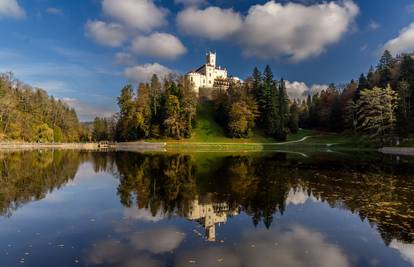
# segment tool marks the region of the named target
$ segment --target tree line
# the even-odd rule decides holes
[[[333,83],[320,92],[306,95],[304,99],[288,99],[285,81],[275,79],[270,67],[266,66],[263,73],[254,67],[252,75],[243,82],[230,82],[229,87],[213,88],[209,100],[198,98],[192,88],[192,84],[183,77],[168,77],[161,81],[155,74],[149,83],[141,83],[136,90],[130,85],[124,86],[118,99],[120,111],[114,118],[95,118],[93,136],[95,140],[131,141],[146,138],[156,138],[169,137],[178,139],[189,138],[197,122],[197,108],[206,102],[213,107],[216,121],[225,129],[228,136],[234,138],[249,138],[256,129],[277,140],[282,141],[287,139],[288,134],[298,132],[299,128],[312,129],[339,133],[346,132],[382,142],[388,142],[396,137],[406,138],[414,132],[414,56],[407,54],[399,55],[394,58],[389,51],[385,51],[376,68],[371,67],[367,74],[361,74],[358,81],[353,80],[339,89]]]
[[[289,101],[284,80],[275,80],[271,68],[267,65],[262,75],[256,67],[254,70],[252,76],[243,83],[230,83],[229,89],[216,89],[213,93],[212,101],[215,107],[216,120],[226,129],[230,137],[241,138],[249,137],[254,129],[258,129],[262,130],[269,136],[277,140],[284,141],[289,133],[296,133],[298,130],[298,123],[299,117],[297,103]]]
[[[273,79],[273,73],[268,65],[262,75],[256,68],[253,77],[243,83],[239,82],[231,82],[228,88],[213,88],[210,99],[200,99],[194,91],[191,83],[184,77],[167,77],[161,82],[157,75],[153,75],[150,83],[141,83],[136,90],[130,85],[125,86],[117,100],[120,112],[112,118],[94,118],[92,137],[97,141],[102,140],[130,141],[147,138],[174,138],[178,139],[189,138],[197,124],[197,109],[200,104],[209,104],[214,107],[215,119],[226,130],[229,137],[238,138],[248,138],[254,129],[261,129],[268,135],[278,140],[286,140],[288,133],[294,133],[298,132],[299,110],[296,102],[290,102],[287,95],[285,81]]]
[[[48,96],[44,90],[38,88],[34,88],[21,82],[10,73],[0,74],[0,140],[17,140],[31,142],[74,142],[87,139],[87,135],[79,121],[75,110],[69,107],[60,100]]]
[[[151,138],[168,137],[180,139],[190,137],[195,124],[197,97],[190,84],[184,78],[168,77],[161,82],[157,76],[158,75],[154,75],[149,83],[141,83],[136,90],[130,85],[125,86],[117,100],[120,111],[115,117],[110,119],[96,118],[94,122],[93,137],[97,140],[104,140],[107,138],[111,140],[122,141],[131,141],[146,138]]]
[[[389,51],[385,51],[382,56],[376,68],[371,67],[366,74],[361,74],[358,81],[352,80],[342,89],[338,89],[332,83],[327,89],[313,95],[308,95],[306,100],[302,101],[299,106],[299,127],[318,129],[335,132],[347,132],[368,137],[373,140],[386,142],[396,137],[404,138],[414,133],[414,58],[412,54],[399,55],[394,58]]]

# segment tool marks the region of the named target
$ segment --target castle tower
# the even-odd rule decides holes
[[[214,67],[216,66],[216,53],[214,53],[210,51],[206,55],[206,64]]]

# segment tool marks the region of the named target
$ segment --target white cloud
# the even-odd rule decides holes
[[[178,4],[182,4],[188,6],[196,6],[206,3],[206,1],[204,0],[174,0],[174,3]]]
[[[141,82],[145,82],[149,80],[152,76],[153,74],[157,74],[159,78],[162,78],[173,72],[172,70],[164,66],[157,63],[152,63],[154,64],[149,64],[139,65],[132,67],[127,68],[124,72],[124,75],[132,82],[138,83]]]
[[[104,13],[117,20],[125,24],[130,27],[138,29],[144,31],[149,31],[154,28],[162,26],[166,24],[166,16],[168,12],[165,9],[157,7],[151,0],[104,0],[102,3]]]
[[[414,265],[414,244],[406,244],[394,239],[394,240],[391,241],[390,246],[390,247],[395,249],[399,251],[399,252],[405,260],[409,261],[410,263]]]
[[[0,18],[3,17],[22,18],[24,18],[26,14],[24,10],[19,4],[17,1],[18,0],[1,0],[0,3]]]
[[[115,55],[115,62],[116,64],[125,65],[133,65],[135,64],[135,60],[133,56],[129,53],[125,52],[117,52]]]
[[[64,12],[60,9],[52,7],[50,7],[46,9],[46,12],[53,15],[62,15],[63,13]]]
[[[348,31],[359,11],[358,7],[352,0],[346,0],[338,2],[326,2],[318,4],[310,5],[297,4],[293,3],[282,4],[270,1],[263,5],[255,5],[250,8],[246,17],[241,35],[241,41],[246,55],[267,58],[271,57],[276,58],[282,56],[286,57],[293,61],[299,61],[321,54],[328,45],[338,42],[344,35]]]
[[[378,22],[374,21],[371,21],[368,26],[369,29],[372,30],[376,30],[380,28],[381,26]]]
[[[209,7],[203,10],[197,9],[191,7],[182,11],[177,14],[177,24],[180,30],[185,34],[203,37],[214,40],[222,39],[238,31],[242,26],[242,19],[239,13],[236,12],[231,9],[222,9],[218,7]]]
[[[306,99],[309,94],[312,95],[321,92],[322,90],[326,90],[328,87],[328,85],[325,85],[315,84],[310,87],[303,82],[293,81],[295,82],[285,81],[286,89],[288,95],[290,99],[297,99],[301,100]]]
[[[86,30],[86,35],[91,38],[100,44],[108,46],[115,47],[122,45],[126,41],[127,35],[125,31],[121,25],[114,23],[108,23],[101,21],[88,21],[85,26]]]
[[[115,113],[113,112],[100,107],[93,106],[74,98],[64,98],[61,100],[67,104],[67,105],[75,110],[77,114],[79,119],[82,121],[91,121],[96,117],[110,117]]]
[[[165,33],[160,33],[156,32],[148,36],[140,36],[133,40],[131,47],[131,50],[137,54],[142,55],[151,56],[161,58],[173,59],[185,53],[187,50],[178,38],[173,35]]]
[[[383,46],[383,50],[388,49],[391,53],[395,54],[407,52],[412,52],[414,49],[414,22],[407,27],[404,28],[400,31],[399,36],[389,41]]]

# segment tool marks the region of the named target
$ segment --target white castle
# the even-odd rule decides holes
[[[236,81],[240,81],[240,79],[234,77],[228,78],[227,69],[216,66],[216,53],[212,52],[208,52],[206,55],[206,63],[197,69],[189,72],[186,75],[191,83],[193,84],[193,89],[198,93],[200,88],[205,88],[222,87],[226,89],[228,88],[230,78],[231,79]]]

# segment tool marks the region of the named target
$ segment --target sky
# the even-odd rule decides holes
[[[217,52],[217,64],[228,69],[229,74],[242,78],[248,77],[256,65],[261,70],[269,63],[276,78],[286,79],[290,97],[300,96],[303,92],[320,90],[330,83],[343,84],[355,79],[372,65],[376,65],[383,50],[388,49],[394,54],[414,51],[414,0],[342,0],[334,1],[300,0],[255,1],[237,0],[19,0],[0,0],[0,72],[13,72],[17,78],[28,84],[41,88],[75,108],[81,121],[90,121],[97,116],[106,117],[117,111],[116,98],[124,84],[145,82],[154,72],[162,76],[170,72],[183,74],[202,65],[205,60],[205,53],[210,50]]]

